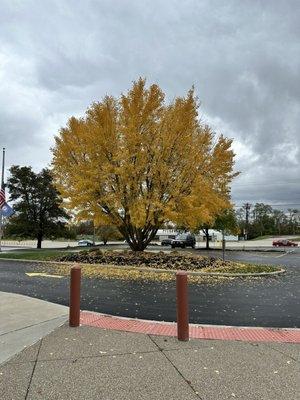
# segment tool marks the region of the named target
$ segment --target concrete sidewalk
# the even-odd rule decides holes
[[[178,342],[176,338],[115,331],[85,326],[73,328],[64,325],[0,366],[0,391],[2,400],[64,400],[82,399],[87,400],[113,400],[158,399],[186,400],[193,399],[211,400],[222,399],[265,400],[300,399],[300,344],[269,343],[251,343],[229,341],[195,340],[188,342]]]
[[[170,337],[103,329],[96,326],[81,326],[77,328],[69,328],[67,324],[62,325],[67,319],[68,308],[23,296],[0,292],[0,319],[1,323],[0,340],[0,400],[98,400],[153,400],[187,400],[191,399],[214,400],[239,399],[248,400],[295,400],[300,398],[300,344],[252,342],[194,339],[187,342],[178,342],[176,338]]]
[[[21,351],[25,347],[33,344],[62,324],[67,320],[68,314],[68,308],[63,306],[36,299],[21,295],[3,292],[0,292],[0,364],[7,360]]]

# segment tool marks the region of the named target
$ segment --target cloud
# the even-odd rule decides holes
[[[168,1],[90,0],[74,2],[70,0],[16,1],[2,0],[0,18],[0,144],[7,147],[8,164],[33,165],[37,170],[48,164],[51,159],[49,149],[58,130],[71,115],[82,115],[89,104],[107,94],[118,95],[129,88],[133,80],[140,76],[146,76],[149,83],[157,82],[167,94],[168,100],[183,94],[194,84],[201,101],[201,117],[213,126],[216,131],[233,138],[237,159],[236,168],[242,172],[233,185],[232,196],[237,203],[263,201],[273,204],[300,203],[299,177],[300,173],[300,78],[300,55],[299,35],[300,5],[298,0],[265,2],[257,0],[201,1]]]

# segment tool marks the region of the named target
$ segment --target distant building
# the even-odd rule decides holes
[[[157,232],[155,239],[155,240],[160,241],[164,239],[174,239],[178,233],[179,232],[175,229],[159,229]]]
[[[159,241],[159,242],[165,239],[174,239],[180,232],[175,229],[159,229],[154,240],[155,241]],[[222,233],[218,231],[211,229],[209,231],[210,239],[212,242],[221,241],[222,239]],[[206,240],[203,232],[199,230],[199,233],[195,234],[196,240],[196,242],[203,242]],[[225,235],[225,240],[228,241],[238,241],[238,236],[234,235]]]
[[[211,240],[214,241],[221,241],[222,239],[222,232],[215,230],[211,229],[210,228],[209,233],[212,238]],[[238,236],[236,235],[225,235],[225,240],[228,241],[238,241]],[[200,235],[204,238],[201,240],[205,241],[205,237],[204,234],[200,232]]]

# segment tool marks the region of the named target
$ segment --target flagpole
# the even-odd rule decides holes
[[[1,183],[1,189],[3,188],[4,190],[4,179],[5,161],[5,148],[3,148],[2,165]],[[3,224],[3,219],[2,212],[0,209],[0,253],[2,250],[2,242]]]

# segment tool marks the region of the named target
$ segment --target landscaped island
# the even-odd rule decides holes
[[[136,267],[149,268],[168,270],[182,270],[189,271],[247,273],[272,272],[281,269],[274,266],[247,264],[239,262],[225,261],[217,258],[184,253],[173,251],[169,253],[162,252],[150,252],[116,251],[104,251],[97,249],[95,250],[88,250],[77,252],[69,253],[57,258],[58,261],[63,261],[80,263]]]
[[[230,261],[224,261],[218,258],[204,256],[187,252],[173,251],[169,253],[163,252],[136,252],[129,250],[107,250],[93,249],[80,251],[68,250],[54,250],[47,249],[43,250],[26,250],[6,253],[1,255],[0,258],[27,260],[36,261],[32,265],[33,270],[67,277],[70,273],[70,268],[78,263],[82,268],[82,277],[108,279],[169,281],[174,279],[174,273],[178,270],[184,270],[188,272],[190,282],[201,283],[217,282],[219,280],[239,278],[254,277],[269,275],[276,275],[285,271],[278,266],[251,264],[242,262]]]

